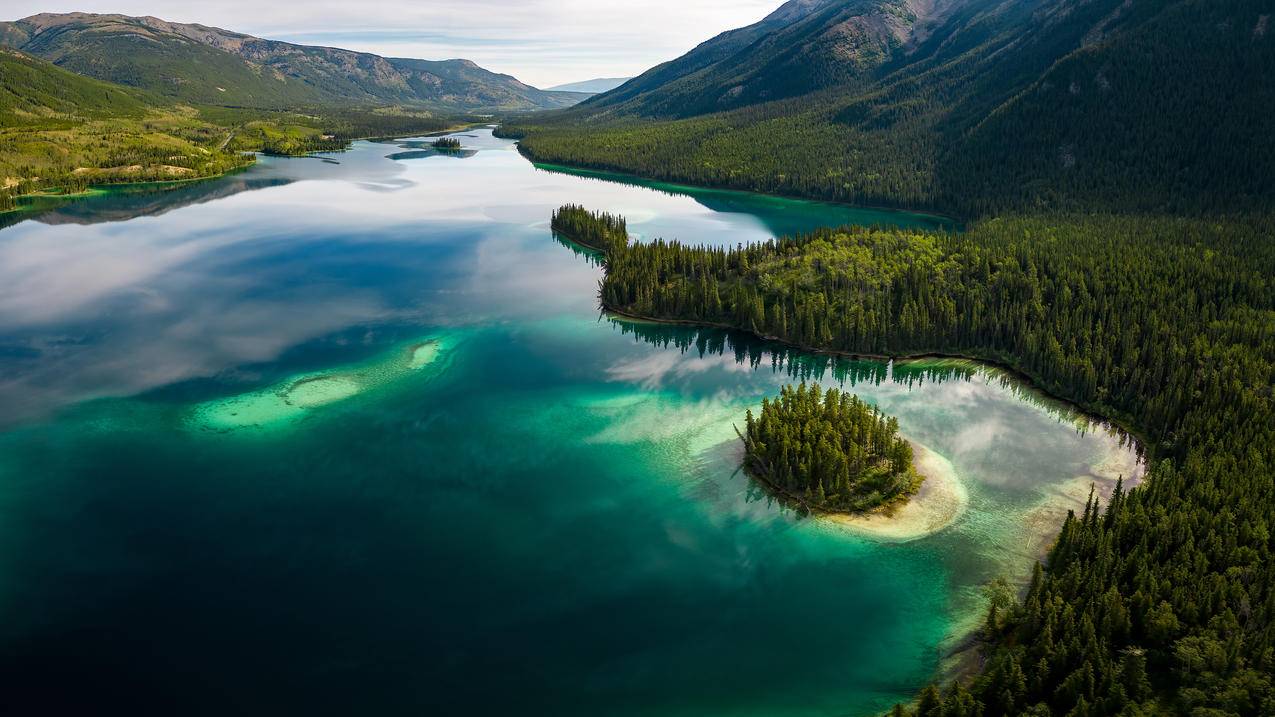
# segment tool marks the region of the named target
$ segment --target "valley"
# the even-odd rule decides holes
[[[700,44],[643,72],[623,59],[646,52],[645,17],[689,17],[690,7],[522,8],[431,9],[427,27],[398,27],[416,8],[363,8],[385,25],[344,34],[359,51],[307,45],[153,16],[44,12],[0,24],[0,626],[0,705],[20,713],[357,713],[970,717],[1264,717],[1275,712],[1275,208],[1271,9],[1259,0],[780,0],[754,15],[725,4]],[[546,91],[485,67],[488,58],[557,83]],[[457,43],[483,57],[424,60]]]

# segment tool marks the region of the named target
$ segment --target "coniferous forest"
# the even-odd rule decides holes
[[[426,61],[304,46],[154,18],[45,13],[0,25],[0,212],[5,226],[33,219],[27,208],[106,184],[188,182],[234,172],[255,162],[252,154],[300,155],[348,148],[357,139],[442,132],[489,121],[532,162],[631,173],[658,180],[946,215],[961,229],[827,228],[733,248],[631,238],[624,216],[563,205],[551,217],[554,237],[601,266],[599,305],[636,336],[686,349],[734,351],[760,367],[764,354],[799,383],[764,402],[742,431],[746,469],[772,492],[813,512],[863,512],[903,501],[922,481],[897,421],[841,389],[817,385],[827,358],[835,381],[929,381],[986,361],[1022,375],[1043,392],[1109,421],[1137,439],[1148,472],[1137,486],[1125,483],[1056,524],[1057,539],[1015,600],[994,600],[975,637],[978,661],[893,709],[897,717],[1275,717],[1275,0],[789,0],[755,23],[713,37],[596,97],[542,90],[462,60]],[[127,311],[71,312],[37,337],[34,321],[9,319],[0,354],[17,367],[15,387],[74,366],[67,356],[101,336],[123,337],[107,316]],[[11,441],[22,474],[79,479],[77,465],[134,478],[155,466],[159,451],[99,452],[98,420],[86,438]],[[114,636],[91,623],[57,623],[59,605],[28,620],[32,636],[55,628],[57,648],[27,667],[61,685],[70,673],[109,683],[113,666],[139,664],[110,639],[99,655],[66,636]],[[13,533],[30,545],[66,536],[84,541],[49,553],[13,582],[24,587],[53,575],[117,577],[101,566],[132,565],[121,560],[57,564],[95,541],[83,511],[30,535]],[[139,611],[111,613],[111,599],[60,609],[143,631],[152,616],[111,580],[58,582],[49,592],[75,595],[94,582]],[[360,287],[358,300],[337,303],[338,279],[373,273],[319,266],[294,285],[332,287],[334,305],[355,315],[416,315]],[[165,396],[218,390],[244,359],[214,356],[195,372],[143,365],[149,375],[183,376],[189,390],[144,384]],[[153,297],[135,312],[140,317],[178,310],[155,283],[80,298],[85,307],[126,307],[125,296]],[[45,284],[55,287],[84,284],[76,263],[31,257],[58,282],[18,281],[19,307],[49,303],[24,296]],[[472,156],[455,137],[411,143],[418,151],[384,158]],[[851,358],[961,357],[960,366],[900,368]],[[234,321],[236,336],[282,301],[263,292]],[[69,235],[90,212],[41,215]],[[114,220],[144,212],[117,202],[92,219]],[[132,395],[133,382],[96,388],[94,396]],[[209,341],[206,344],[281,344],[273,319],[268,340]],[[0,670],[42,700],[53,691]],[[146,544],[190,546],[177,537],[185,525]],[[167,280],[195,277],[193,253]],[[713,327],[692,338],[660,323]],[[137,573],[154,585],[178,584],[165,572]],[[33,531],[57,511],[27,510]],[[225,192],[291,180],[267,175]],[[448,291],[440,317],[467,297]],[[133,503],[117,515],[133,536]],[[405,452],[419,463],[421,431]],[[144,252],[125,275],[147,273]],[[391,188],[405,193],[425,184],[404,180]],[[205,292],[191,315],[211,312]],[[608,673],[605,688],[633,685]],[[161,595],[163,605],[180,605],[181,594]],[[567,614],[560,609],[527,610],[528,615]],[[185,203],[222,195],[191,192]]]
[[[629,240],[625,219],[606,213],[595,213],[577,205],[566,205],[554,212],[551,221],[551,229],[556,233],[582,246],[604,253],[615,250],[620,250],[627,246]]]
[[[764,399],[759,417],[748,411],[743,439],[745,446],[745,462],[749,472],[780,493],[814,510],[854,512],[870,510],[915,491],[921,481],[912,467],[913,451],[911,444],[898,433],[898,420],[884,415],[852,394],[831,387],[824,393],[819,385],[802,383],[798,386],[785,386],[776,400]]]
[[[1268,79],[1275,64],[1275,29],[1266,30],[1272,10],[1265,0],[1159,0],[1134,4],[1123,0],[968,0],[925,40],[904,53],[895,48],[852,47],[754,79],[755,67],[723,69],[722,86],[700,86],[720,57],[710,43],[687,54],[685,75],[674,79],[676,67],[659,66],[637,82],[565,110],[512,118],[499,130],[535,161],[638,174],[649,178],[870,205],[932,210],[972,219],[1006,212],[1115,211],[1190,214],[1264,210],[1275,198],[1275,147],[1269,132],[1275,87]],[[838,32],[834,20],[816,12],[802,27],[779,21],[765,38],[749,37],[753,50],[771,43],[786,50],[779,59],[822,46],[819,38]],[[880,7],[878,22],[895,22],[907,12],[886,1],[845,5],[852,16]],[[801,93],[791,80],[798,71],[826,74],[813,91]],[[735,46],[730,55],[746,59],[754,53]]]
[[[1042,570],[1039,566],[1022,604],[988,616],[984,670],[972,680],[926,691],[915,710],[899,707],[895,714],[940,717],[1019,715],[1275,715],[1275,585],[1271,525],[1275,510],[1275,339],[1275,223],[1268,217],[1234,221],[1103,216],[995,219],[973,224],[965,233],[925,233],[898,229],[844,228],[731,249],[698,247],[663,241],[629,244],[608,253],[599,293],[603,307],[629,315],[730,326],[806,348],[872,355],[953,354],[998,361],[1028,375],[1042,388],[1125,426],[1141,437],[1152,466],[1144,485],[1068,518]]]

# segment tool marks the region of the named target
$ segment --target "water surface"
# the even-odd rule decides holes
[[[1039,534],[1099,483],[1137,469],[1121,439],[993,370],[951,360],[889,365],[801,355],[726,332],[616,323],[597,314],[595,264],[551,238],[547,218],[567,201],[623,214],[636,234],[728,245],[845,221],[931,226],[934,218],[730,193],[625,184],[536,169],[486,130],[462,138],[470,151],[445,157],[411,142],[368,144],[322,159],[270,159],[236,176],[168,191],[128,191],[29,212],[0,233],[0,701],[43,711],[133,707],[136,713],[473,714],[868,715],[907,697],[934,675],[951,643],[979,616],[981,587],[998,574],[1021,579],[1044,546]],[[876,542],[776,506],[740,472],[732,424],[785,381],[840,382],[899,418],[904,433],[950,459],[970,495],[969,508],[949,530],[909,543]]]

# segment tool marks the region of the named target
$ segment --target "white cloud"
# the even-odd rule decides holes
[[[386,55],[441,59],[460,57],[470,59],[491,70],[512,74],[533,85],[546,86],[596,77],[633,75],[678,55],[718,33],[755,22],[781,4],[782,0],[618,0],[603,3],[596,0],[436,0],[424,3],[399,0],[359,3],[318,0],[301,3],[265,3],[249,0],[10,0],[6,14],[14,19],[41,12],[77,11],[151,15],[178,22],[195,22],[271,38],[343,47]]]

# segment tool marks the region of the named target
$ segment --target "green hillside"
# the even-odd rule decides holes
[[[9,208],[15,195],[41,190],[77,191],[95,183],[187,179],[218,174],[249,163],[251,159],[220,148],[227,130],[200,118],[193,108],[171,106],[139,91],[86,78],[12,51],[0,51],[0,209]]]
[[[953,0],[947,3],[885,0],[826,0],[789,3],[778,11],[789,23],[768,22],[723,35],[619,88],[571,109],[514,120],[501,131],[523,139],[522,149],[535,159],[692,182],[877,205],[927,208],[974,217],[1007,209],[1205,211],[1255,208],[1272,201],[1275,147],[1266,136],[1275,95],[1268,79],[1275,66],[1275,38],[1262,30],[1270,8],[1260,0],[1167,0],[1138,4],[1115,0]],[[828,34],[844,33],[848,26],[879,26],[891,17],[893,33],[845,45],[855,52],[829,51]],[[816,91],[785,99],[765,99],[782,93],[790,57],[807,66],[798,85]],[[716,111],[716,89],[738,81],[734,109]]]
[[[51,117],[67,114],[107,117],[116,116],[140,116],[148,105],[139,93],[114,85],[93,80],[59,69],[12,51],[0,50],[0,126],[7,127],[43,124]]]
[[[84,77],[21,53],[0,49],[0,210],[12,208],[16,196],[37,192],[78,192],[90,186],[111,183],[185,180],[218,175],[252,163],[251,151],[288,154],[340,149],[356,138],[434,132],[455,126],[464,119],[403,108],[325,110],[322,114],[191,106],[139,90]]]
[[[541,90],[527,85],[508,75],[492,73],[467,60],[450,60],[436,61],[402,58],[389,58],[389,63],[404,76],[416,100],[439,103],[445,106],[471,108],[475,111],[489,111],[498,112],[527,109],[549,109],[570,106],[589,96],[583,93]]]
[[[520,111],[567,107],[586,95],[540,91],[508,76],[492,73],[464,60],[439,61],[391,60],[375,55],[333,48],[304,46],[269,40],[201,25],[171,23],[156,18],[75,13],[35,15],[12,23],[0,23],[0,42],[83,75],[142,89],[189,103],[273,109],[359,105],[420,105],[447,112]]]

